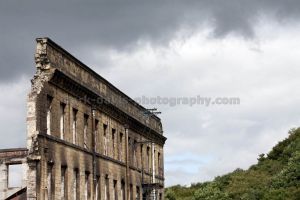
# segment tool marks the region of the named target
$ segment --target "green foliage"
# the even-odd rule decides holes
[[[223,192],[215,182],[213,182],[204,187],[203,187],[199,189],[194,193],[193,200],[228,200],[230,199],[227,193]]]
[[[261,162],[265,160],[266,158],[265,159],[265,154],[260,154],[258,160],[259,161]]]
[[[175,194],[175,199],[178,200],[190,200],[192,197],[194,193],[198,188],[206,185],[206,183],[201,184],[197,184],[197,186],[195,186],[187,187],[178,185],[174,186],[171,187],[166,189],[166,193],[165,197],[169,199],[174,199],[174,196],[171,195]],[[170,192],[171,194],[168,193]]]
[[[166,192],[166,199],[173,200],[244,200],[300,200],[300,128],[296,129],[292,129],[289,133],[289,137],[277,144],[267,155],[263,154],[259,155],[258,162],[257,164],[252,166],[247,170],[238,169],[231,173],[217,177],[211,182],[200,183],[192,184],[191,187],[186,187],[178,185],[167,189]]]
[[[299,152],[295,152],[295,153],[288,163],[286,167],[278,174],[273,178],[272,183],[273,188],[285,188],[293,186],[300,187],[300,150]]]
[[[171,189],[167,189],[165,195],[165,199],[168,200],[176,200],[176,197],[175,192]]]

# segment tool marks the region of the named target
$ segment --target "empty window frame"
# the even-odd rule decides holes
[[[85,175],[85,183],[84,192],[85,200],[89,200],[90,198],[90,194],[89,187],[90,189],[89,180],[89,174],[90,176],[89,172],[86,172]]]
[[[107,174],[105,177],[105,181],[104,192],[105,198],[103,199],[108,200],[110,199],[109,186],[109,179]]]
[[[132,145],[133,153],[133,166],[137,167],[137,163],[136,150],[137,142],[138,141],[134,140]]]
[[[107,133],[107,125],[105,124],[103,124],[103,137],[104,143],[103,141],[104,146],[103,144],[104,151],[103,149],[104,156],[105,154],[107,157],[108,151],[108,140],[107,136],[108,138]]]
[[[72,140],[73,144],[77,144],[77,116],[78,110],[73,108],[72,113]]]
[[[143,144],[141,144],[140,147],[140,163],[141,161],[140,165],[141,163],[141,168],[143,168]]]
[[[61,167],[61,186],[60,184],[61,190],[61,200],[63,200],[67,199],[66,186],[66,167]]]
[[[8,174],[8,179],[7,177],[8,183],[8,188],[22,187],[22,179],[23,175],[22,170],[22,165],[20,164],[12,164],[7,166]]]
[[[120,132],[119,137],[119,148],[118,146],[119,150],[119,155],[118,153],[119,158],[117,158],[121,161],[123,161],[123,133]]]
[[[78,169],[74,169],[73,172],[73,200],[77,200],[81,199],[79,197],[79,183],[78,178],[79,180],[79,174]]]
[[[133,163],[132,149],[132,145],[131,142],[132,144],[131,140],[132,141],[131,137],[128,137],[128,142],[127,140],[128,146],[128,151],[129,155],[128,156],[130,165],[134,164]]]
[[[100,143],[99,138],[99,120],[96,119],[95,122],[95,128],[94,132],[95,142],[95,147],[94,147],[96,152],[99,152],[99,148],[100,144],[98,143]]]
[[[151,164],[151,160],[149,159],[151,159],[150,154],[150,148],[148,145],[147,149],[147,153],[146,151],[147,155],[147,169],[150,173],[151,169],[150,168]]]
[[[133,200],[133,195],[134,197],[133,192],[133,186],[134,185],[130,184],[129,198],[129,200]]]
[[[88,124],[89,116],[85,114],[84,117],[84,135],[83,133],[84,137],[84,148],[88,148]]]
[[[50,135],[51,135],[51,126],[52,118],[51,120],[52,116],[51,111],[52,105],[53,97],[52,97],[48,95],[47,96],[47,109],[46,113],[47,111],[46,122],[47,134]]]
[[[115,147],[116,133],[116,129],[112,129],[112,158],[115,158]]]
[[[52,200],[52,197],[53,193],[52,195],[53,181],[53,175],[52,171],[53,169],[53,165],[49,164],[48,163],[47,170],[47,189],[46,193],[47,191],[47,195],[46,199],[51,200]]]
[[[122,200],[125,200],[125,195],[126,197],[125,190],[125,182],[123,179],[121,182],[121,196]]]
[[[114,180],[113,183],[113,190],[114,196],[114,200],[118,200],[118,195],[117,184],[117,180]]]
[[[101,194],[100,191],[100,176],[97,176],[96,179],[95,195],[95,200],[100,200],[101,196],[99,195]]]
[[[64,139],[65,129],[65,110],[66,104],[62,103],[60,103],[60,138],[63,139]]]
[[[151,167],[153,168],[152,172],[155,171],[153,172],[157,173],[156,168],[157,168],[156,163],[156,150],[153,151],[152,163],[150,164],[152,164]],[[154,163],[154,167],[153,165]]]
[[[162,172],[161,159],[161,155],[159,151],[158,153],[158,159],[157,157],[158,161],[158,173],[160,176]]]

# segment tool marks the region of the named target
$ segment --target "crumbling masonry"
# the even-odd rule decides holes
[[[164,187],[164,168],[163,147],[166,139],[163,135],[161,120],[155,115],[135,102],[107,81],[48,38],[38,38],[35,59],[37,71],[33,78],[31,91],[28,96],[27,127],[27,148],[21,149],[12,149],[0,150],[0,199],[57,200],[65,199],[70,200],[104,200],[163,199]],[[11,186],[9,174],[15,165],[21,166],[24,175],[18,186]]]

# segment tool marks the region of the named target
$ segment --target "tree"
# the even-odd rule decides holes
[[[198,189],[194,194],[193,200],[230,200],[227,193],[222,192],[216,183],[212,182],[213,183],[209,184],[205,187]]]
[[[176,197],[175,192],[171,189],[167,189],[165,196],[165,199],[168,200],[176,200]]]

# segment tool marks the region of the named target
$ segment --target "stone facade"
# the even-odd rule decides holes
[[[39,38],[37,42],[37,47],[35,58],[37,70],[32,82],[32,88],[28,98],[27,129],[27,140],[26,163],[26,174],[25,181],[27,189],[27,199],[31,200],[42,199],[68,199],[72,200],[79,199],[99,199],[103,200],[116,199],[120,200],[147,199],[163,199],[164,185],[163,147],[166,139],[163,135],[162,125],[160,119],[135,102],[99,75],[86,66],[48,38]]]

